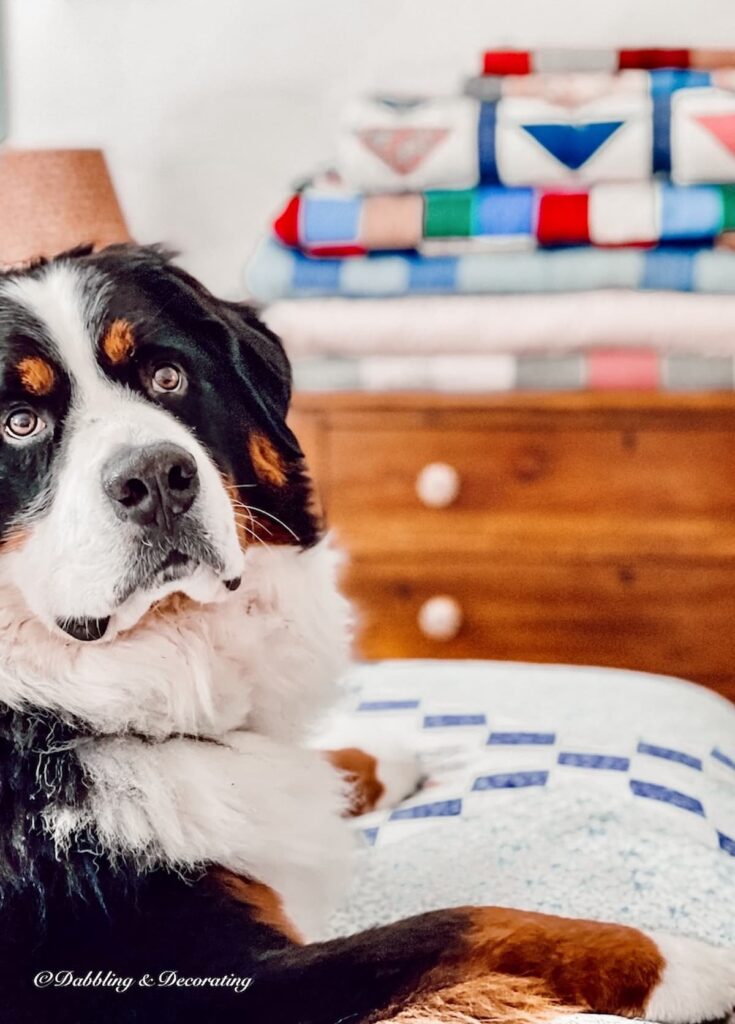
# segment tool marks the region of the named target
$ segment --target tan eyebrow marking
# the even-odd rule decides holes
[[[287,481],[287,477],[281,457],[271,442],[264,434],[254,433],[249,438],[249,454],[256,474],[265,482],[275,487],[283,487]]]
[[[129,322],[123,319],[117,319],[112,322],[102,342],[102,348],[105,354],[112,363],[116,365],[126,362],[132,355],[135,349],[135,339],[132,326]]]
[[[54,370],[43,358],[31,356],[21,360],[17,367],[18,373],[23,387],[32,394],[38,396],[44,396],[50,394],[55,384],[55,377]]]

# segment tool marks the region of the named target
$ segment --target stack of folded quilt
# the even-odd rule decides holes
[[[470,79],[462,96],[363,99],[348,105],[338,141],[336,167],[299,187],[275,218],[271,234],[250,263],[247,281],[250,295],[266,304],[265,320],[284,337],[295,358],[298,386],[321,390],[336,388],[495,390],[518,388],[733,388],[735,376],[735,52],[690,50],[552,51],[486,51],[481,75]]]

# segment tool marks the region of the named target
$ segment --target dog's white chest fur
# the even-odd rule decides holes
[[[145,866],[163,862],[185,867],[217,863],[273,886],[283,898],[287,914],[307,933],[314,933],[334,879],[338,880],[348,858],[349,840],[339,816],[344,800],[339,777],[318,755],[299,746],[318,712],[334,699],[336,681],[347,659],[349,608],[335,586],[336,557],[325,541],[309,552],[288,548],[254,548],[248,551],[241,589],[221,604],[151,614],[134,630],[110,643],[81,646],[49,634],[39,623],[20,615],[10,587],[0,588],[0,646],[4,654],[0,677],[0,700],[14,706],[29,703],[81,718],[109,737],[87,740],[78,751],[94,783],[91,801],[83,811],[59,807],[47,816],[47,825],[62,848],[81,827],[93,826],[108,850],[132,853]]]

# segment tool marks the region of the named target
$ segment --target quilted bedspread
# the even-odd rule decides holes
[[[735,947],[735,707],[713,693],[677,679],[627,671],[487,662],[395,661],[355,667],[345,682],[345,701],[319,742],[389,742],[418,751],[427,777],[422,790],[398,807],[355,819],[361,842],[352,890],[331,921],[330,933],[344,933],[434,908],[466,904],[499,904],[560,914],[610,920],[697,937]]]

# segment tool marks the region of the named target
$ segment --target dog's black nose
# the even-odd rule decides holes
[[[173,443],[162,442],[142,447],[118,449],[102,468],[102,485],[119,517],[140,526],[172,529],[175,519],[190,509],[199,491],[199,480],[196,460],[185,449]]]

